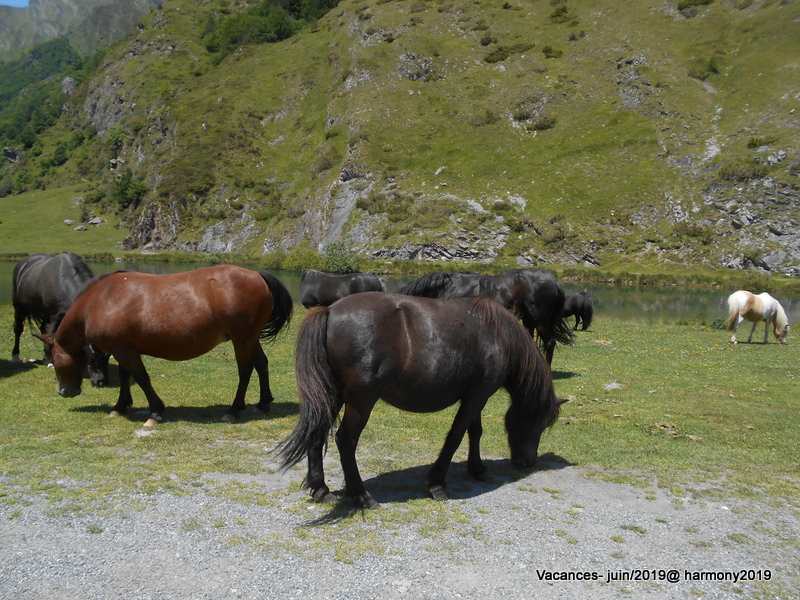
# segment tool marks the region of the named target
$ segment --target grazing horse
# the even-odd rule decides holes
[[[303,306],[307,308],[315,306],[327,306],[348,295],[369,291],[387,291],[387,285],[384,279],[370,273],[354,273],[342,275],[332,275],[313,269],[303,271],[300,284],[300,299]]]
[[[111,416],[123,414],[131,404],[130,376],[138,383],[147,398],[150,416],[145,426],[152,426],[163,421],[164,404],[153,388],[141,357],[145,355],[176,361],[188,360],[205,354],[222,342],[232,341],[238,367],[239,383],[235,398],[222,420],[233,421],[245,406],[245,394],[254,368],[259,373],[260,399],[257,407],[266,412],[273,399],[268,382],[268,361],[260,343],[260,338],[274,338],[290,320],[293,306],[290,294],[280,281],[266,271],[258,272],[231,265],[220,265],[176,274],[158,275],[122,271],[98,277],[74,302],[49,338],[53,345],[53,356],[58,383],[57,392],[64,397],[73,397],[81,393],[80,373],[86,360],[79,349],[89,341],[116,359],[120,368],[120,394]]]
[[[593,303],[591,294],[576,292],[571,292],[566,295],[564,309],[564,317],[567,318],[571,316],[575,316],[575,324],[572,331],[577,331],[578,327],[582,325],[582,330],[586,331],[591,324],[593,317]]]
[[[15,314],[14,325],[14,340],[11,363],[20,363],[20,341],[26,319],[31,326],[35,322],[41,335],[46,333],[53,321],[66,311],[77,296],[94,275],[86,263],[78,256],[69,252],[63,252],[57,255],[43,253],[31,255],[19,261],[13,270],[12,293],[12,302]],[[89,375],[92,385],[99,387],[108,385],[108,356],[90,347],[84,350],[91,355],[88,364]],[[46,362],[51,363],[51,346],[45,342],[44,353]]]
[[[563,315],[565,296],[564,289],[553,274],[543,269],[515,269],[496,275],[485,275],[463,272],[438,272],[430,273],[400,288],[397,293],[432,298],[454,298],[472,295],[482,295],[497,301],[518,316],[531,335],[537,334],[548,364],[552,364],[553,353],[557,342],[568,345],[572,343],[572,332]]]
[[[510,393],[511,403],[505,419],[512,463],[521,468],[535,465],[541,433],[556,421],[562,401],[556,398],[550,370],[543,356],[519,321],[499,304],[485,297],[439,300],[395,294],[369,292],[348,297],[327,308],[317,307],[308,311],[297,337],[296,374],[299,393],[300,419],[292,433],[277,446],[284,470],[308,456],[307,485],[316,502],[336,500],[324,481],[323,450],[342,406],[345,412],[335,437],[345,478],[345,494],[359,506],[371,509],[379,505],[365,489],[354,457],[358,440],[378,399],[406,411],[427,414],[461,402],[443,448],[427,477],[428,491],[434,499],[446,500],[445,477],[452,459],[466,432],[469,438],[468,471],[476,479],[484,478],[487,470],[480,457],[481,412],[490,397],[502,386]]]
[[[756,295],[748,291],[740,290],[730,295],[728,299],[728,318],[726,322],[727,331],[734,331],[730,341],[737,344],[736,333],[739,325],[745,320],[754,323],[747,341],[750,343],[758,323],[764,320],[765,324],[764,344],[768,343],[769,326],[772,324],[774,336],[779,344],[786,344],[786,338],[789,328],[789,324],[785,311],[778,301],[766,292]]]

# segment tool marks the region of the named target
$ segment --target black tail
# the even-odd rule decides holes
[[[328,362],[327,351],[327,337],[328,309],[324,307],[317,307],[309,310],[298,331],[295,364],[295,368],[299,397],[299,420],[292,433],[277,446],[278,454],[281,459],[281,470],[287,469],[301,461],[313,447],[327,439],[334,425],[339,405],[337,387]]]
[[[273,297],[273,309],[269,319],[261,333],[261,339],[276,337],[285,326],[290,322],[293,312],[293,302],[290,294],[285,286],[273,275],[267,271],[259,271],[259,273],[266,283]]]

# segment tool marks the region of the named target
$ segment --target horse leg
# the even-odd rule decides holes
[[[109,414],[110,417],[117,417],[125,414],[128,408],[133,404],[130,386],[130,374],[125,368],[120,365],[118,371],[119,369],[120,390],[117,403]]]
[[[479,452],[477,446],[478,435],[474,441],[475,445],[473,449],[473,435],[478,433],[478,429],[483,429],[480,420],[480,413],[489,396],[473,396],[469,398],[462,398],[460,407],[445,440],[442,450],[427,476],[428,492],[434,500],[446,500],[445,483],[446,476],[453,457],[468,429],[471,429],[470,440],[470,453],[468,465],[471,473],[474,459],[473,453],[477,454],[480,462]]]
[[[754,321],[750,333],[748,337],[747,343],[751,343],[752,339],[753,336],[758,324],[758,321]]]
[[[147,399],[150,413],[149,417],[144,426],[149,427],[163,422],[163,413],[165,409],[165,405],[152,386],[150,378],[142,361],[141,356],[137,353],[131,353],[123,355],[114,355],[121,369],[125,369],[134,379],[138,384],[144,393]],[[119,396],[122,397],[122,390]]]
[[[736,344],[738,343],[736,338],[736,334],[739,326],[743,320],[742,314],[737,314],[736,318],[733,322],[733,331],[731,339],[731,343]]]
[[[253,355],[254,366],[259,378],[260,397],[256,409],[267,414],[270,410],[270,406],[274,399],[270,388],[269,381],[268,359],[260,343],[256,342]]]
[[[357,507],[373,509],[380,506],[365,489],[356,461],[355,453],[359,438],[369,418],[373,404],[367,403],[358,410],[351,405],[346,403],[344,416],[335,437],[345,480],[345,492]]]
[[[20,311],[15,309],[14,330],[14,335],[15,337],[12,352],[11,364],[17,364],[21,362],[20,357],[20,339],[24,329],[24,316]]]
[[[45,342],[44,347],[44,363],[48,366],[53,366],[52,351],[52,345]],[[45,318],[42,322],[40,329],[40,334],[44,336],[48,334],[50,326],[50,318]]]
[[[764,340],[764,344],[768,344],[768,336],[770,323],[770,319],[765,319],[765,327]]]
[[[468,460],[468,471],[473,478],[479,481],[484,481],[487,479],[486,474],[488,470],[482,461],[480,453],[480,441],[483,431],[480,414],[476,420],[470,425],[467,431],[469,443]]]
[[[306,487],[310,490],[313,500],[317,502],[336,502],[338,499],[329,489],[325,482],[323,466],[323,455],[328,432],[324,431],[312,441],[307,455],[308,459],[308,469],[305,483]],[[341,404],[334,408],[334,414],[338,414]]]

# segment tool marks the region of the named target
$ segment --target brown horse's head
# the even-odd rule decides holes
[[[71,353],[65,350],[57,340],[51,335],[37,335],[44,343],[52,346],[52,357],[57,379],[57,393],[63,397],[68,398],[80,395],[84,371],[88,364],[88,356],[84,349],[80,348],[77,352]]]

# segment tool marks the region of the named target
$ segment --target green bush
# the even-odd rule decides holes
[[[767,175],[767,167],[752,161],[741,160],[732,162],[722,166],[719,171],[720,178],[727,181],[740,182],[763,178]]]
[[[694,6],[707,5],[713,3],[714,0],[679,0],[677,7],[678,10],[681,11]]]
[[[324,261],[326,271],[332,273],[350,273],[358,271],[358,262],[356,253],[343,242],[336,242],[327,245],[324,249],[322,254]]]
[[[291,249],[285,256],[280,267],[283,270],[294,272],[302,272],[307,269],[325,270],[324,260],[319,253],[309,248],[304,248],[298,246]]]

